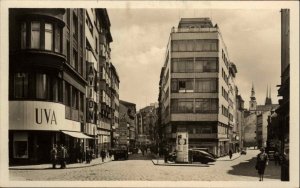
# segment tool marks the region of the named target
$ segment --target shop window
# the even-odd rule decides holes
[[[28,158],[28,135],[25,133],[14,133],[13,140],[13,154],[14,158]]]
[[[28,96],[28,77],[29,77],[28,73],[15,73],[14,76],[14,94],[15,98],[27,98]]]
[[[53,50],[53,25],[48,23],[45,23],[45,49],[48,50]]]
[[[31,25],[31,48],[39,49],[40,47],[40,23],[38,22],[32,22]]]

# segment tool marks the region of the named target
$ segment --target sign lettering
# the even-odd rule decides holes
[[[43,120],[45,120],[47,124],[52,124],[50,125],[54,124],[57,125],[56,114],[55,116],[55,111],[54,111],[50,109],[41,109],[35,108],[35,119],[37,124],[43,124]]]

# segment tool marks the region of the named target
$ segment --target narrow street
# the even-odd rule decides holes
[[[258,177],[257,172],[254,167],[255,165],[255,158],[258,153],[258,150],[248,150],[247,155],[243,155],[236,159],[231,161],[217,161],[209,165],[209,167],[183,166],[164,166],[154,165],[151,160],[152,156],[150,155],[143,156],[140,154],[131,155],[128,160],[113,161],[100,165],[89,167],[73,169],[60,169],[52,170],[54,169],[38,170],[10,170],[9,172],[11,181],[18,180],[41,181],[56,180],[69,181],[67,180],[80,181],[140,181],[258,181]],[[280,181],[280,166],[275,166],[274,161],[270,161],[265,173],[265,181]]]

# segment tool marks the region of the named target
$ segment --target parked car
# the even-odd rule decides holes
[[[119,148],[115,148],[113,151],[114,156],[114,160],[118,160],[118,159],[122,158],[126,160],[128,159],[128,151],[127,147],[117,147]]]
[[[138,148],[134,147],[130,147],[129,149],[129,153],[130,152],[133,154],[137,154],[138,152]]]
[[[189,149],[189,157],[191,162],[200,162],[204,164],[206,164],[210,162],[215,162],[216,160],[214,155],[205,151],[201,150],[193,149]]]

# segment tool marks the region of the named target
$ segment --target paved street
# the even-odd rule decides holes
[[[248,150],[247,155],[243,155],[236,159],[231,161],[218,161],[206,167],[192,166],[166,166],[154,165],[151,160],[151,155],[143,156],[140,154],[131,155],[128,161],[113,161],[99,165],[81,168],[66,169],[21,170],[10,170],[9,172],[11,180],[71,180],[78,181],[82,180],[101,181],[119,181],[117,180],[124,181],[130,180],[141,181],[162,181],[166,180],[177,181],[192,181],[190,180],[199,181],[258,181],[257,173],[254,167],[255,161],[255,157],[259,152],[256,150]],[[274,161],[270,161],[269,165],[266,169],[265,176],[265,181],[280,181],[280,167],[274,165]]]

